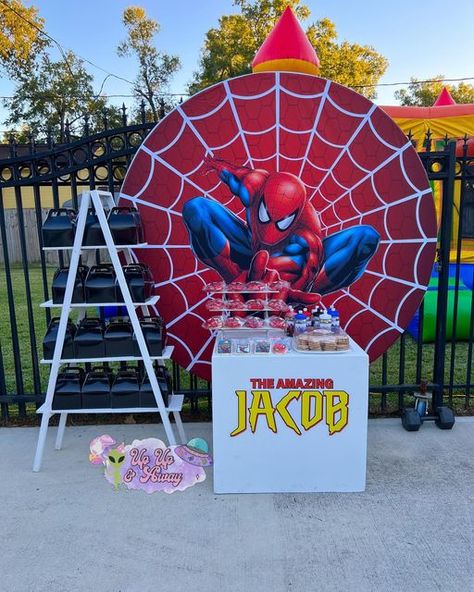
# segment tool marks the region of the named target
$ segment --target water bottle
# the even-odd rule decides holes
[[[312,314],[312,324],[313,328],[320,328],[320,316],[322,313],[322,311],[319,306],[317,306],[313,309]]]
[[[306,315],[302,312],[300,311],[295,315],[294,320],[294,334],[297,335],[305,332],[307,328],[307,320]]]
[[[291,337],[294,335],[295,321],[295,316],[294,309],[290,306],[289,310],[285,316],[286,324],[287,322],[287,335]]]
[[[303,314],[305,315],[306,319],[306,327],[307,329],[311,328],[312,322],[311,315],[306,307],[303,310]]]
[[[325,311],[320,315],[319,319],[320,323],[320,328],[322,329],[326,329],[331,330],[332,324],[332,316],[326,311]]]

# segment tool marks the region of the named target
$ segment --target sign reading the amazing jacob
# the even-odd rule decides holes
[[[214,483],[216,492],[359,491],[365,488],[367,427],[368,373],[367,355],[353,343],[352,350],[341,356],[311,356],[311,365],[307,355],[294,352],[281,356],[269,356],[263,357],[214,354],[212,362],[213,372],[213,405]]]
[[[277,419],[281,420],[284,426],[301,436],[303,432],[314,428],[319,425],[325,420],[325,425],[330,435],[340,432],[348,425],[349,401],[349,393],[343,390],[334,390],[334,379],[295,378],[250,378],[251,389],[247,390],[240,389],[235,391],[237,398],[237,426],[229,435],[236,436],[250,429],[252,433],[256,432],[259,418],[262,418],[260,429],[269,429],[275,433],[278,432]],[[279,391],[276,397],[272,398],[272,390]]]

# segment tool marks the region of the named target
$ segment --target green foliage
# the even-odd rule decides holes
[[[307,35],[310,41],[315,48],[320,61],[320,76],[350,87],[356,87],[357,92],[369,98],[376,98],[375,86],[388,67],[388,61],[372,47],[346,41],[338,42],[335,24],[325,17],[309,27],[307,31]]]
[[[106,99],[102,97],[95,97],[92,85],[92,75],[86,71],[83,61],[71,52],[67,52],[65,60],[54,61],[46,54],[41,55],[33,70],[18,82],[13,98],[4,102],[9,111],[9,116],[5,123],[9,126],[22,128],[24,137],[27,133],[41,137],[51,130],[58,133],[63,139],[66,129],[66,123],[68,119],[71,125],[70,132],[74,131],[83,115],[88,114],[91,131],[101,126],[104,110],[106,106]],[[109,125],[112,127],[120,121],[118,108],[108,109]]]
[[[410,78],[411,81],[407,89],[402,89],[395,92],[395,98],[404,106],[432,106],[441,92],[443,87],[446,86],[456,103],[462,104],[469,103],[474,103],[474,86],[465,82],[461,82],[457,85],[445,84],[443,74],[433,77],[433,81],[427,82],[419,82],[417,78]]]
[[[158,51],[153,44],[156,36],[159,32],[159,23],[155,20],[148,17],[144,8],[136,6],[131,6],[124,9],[122,21],[127,32],[127,38],[117,47],[117,52],[120,57],[131,56],[135,57],[138,62],[138,72],[134,86],[134,93],[139,101],[144,100],[146,104],[146,111],[150,113],[156,122],[159,118],[160,100],[163,93],[167,91],[169,82],[173,75],[180,68],[180,61],[178,57]]]
[[[294,9],[299,19],[303,21],[310,17],[310,8],[299,0],[234,0],[234,4],[240,8],[240,14],[222,16],[219,20],[219,25],[207,32],[201,57],[199,70],[195,72],[193,80],[189,86],[189,91],[193,93],[222,80],[251,72],[251,63],[256,53],[288,4]],[[329,19],[321,19],[307,28],[308,38],[315,48],[321,63],[321,75],[346,85],[375,85],[388,67],[388,61],[371,47],[345,41],[338,43],[336,27]],[[356,89],[366,96],[373,98],[376,94],[374,88]]]
[[[27,7],[19,0],[3,0],[0,6],[0,65],[6,72],[9,78],[16,78],[23,72],[30,69],[35,57],[48,43],[46,39],[41,33],[44,27],[44,19],[38,16],[38,10],[34,7]]]
[[[257,46],[256,49],[262,44],[287,6],[291,7],[299,19],[305,21],[310,15],[310,8],[303,4],[300,4],[301,0],[234,0],[234,4],[240,8],[241,14],[248,22]]]

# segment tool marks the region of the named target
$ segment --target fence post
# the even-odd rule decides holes
[[[449,282],[449,269],[454,201],[454,190],[456,159],[456,142],[450,142],[447,147],[448,157],[448,171],[447,176],[443,181],[441,219],[439,237],[439,272],[437,306],[434,360],[434,380],[435,384],[433,403],[434,410],[443,404],[443,393],[445,381],[446,335]]]

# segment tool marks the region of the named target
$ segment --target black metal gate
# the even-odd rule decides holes
[[[41,223],[47,210],[70,198],[75,208],[81,190],[101,187],[115,193],[119,190],[132,157],[154,124],[142,120],[140,124],[128,125],[124,110],[121,129],[107,129],[106,121],[102,132],[90,136],[86,121],[83,137],[75,139],[67,130],[62,142],[56,144],[50,134],[45,144],[36,145],[32,138],[27,145],[18,145],[11,139],[7,156],[0,160],[0,407],[3,421],[33,417],[36,405],[42,402],[47,381],[47,370],[39,365],[41,340],[50,317],[50,309],[38,309],[39,302],[47,299],[54,264],[63,263],[62,258],[50,260],[40,248]],[[474,243],[474,162],[468,156],[467,138],[456,157],[456,144],[447,139],[435,148],[428,134],[420,155],[435,191],[440,196],[441,210],[437,265],[439,270],[434,344],[423,343],[423,304],[420,310],[420,328],[416,340],[406,332],[393,347],[371,366],[370,413],[397,414],[404,403],[405,395],[415,389],[423,378],[431,382],[439,400],[443,396],[459,412],[470,407],[473,378],[472,360],[474,337],[473,323],[463,343],[457,340],[460,295],[463,289],[463,261],[467,244]],[[210,385],[173,365],[174,388],[185,393],[189,408],[194,415],[210,413]],[[474,300],[471,296],[470,318],[474,319]],[[453,328],[447,340],[448,317]]]

